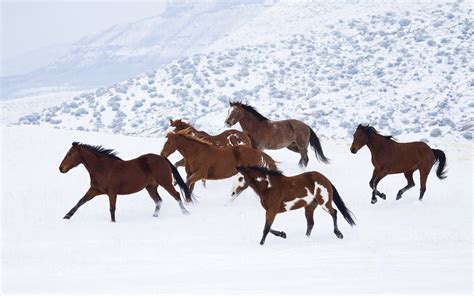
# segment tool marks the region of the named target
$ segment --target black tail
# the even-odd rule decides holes
[[[319,138],[317,136],[313,130],[308,125],[308,127],[310,131],[310,143],[312,147],[315,152],[316,158],[320,161],[327,164],[329,163],[329,159],[325,157],[325,156],[322,149]]]
[[[165,157],[164,158],[168,163],[175,179],[180,188],[181,192],[181,194],[185,196],[186,202],[192,202],[194,201],[194,197],[191,193],[189,188],[180,175],[176,167]]]
[[[339,210],[347,222],[352,226],[356,225],[355,221],[354,223],[354,218],[355,218],[352,212],[346,207],[337,190],[334,186],[332,183],[333,195],[333,200]]]
[[[445,153],[441,150],[436,149],[432,149],[433,152],[435,156],[436,162],[434,163],[438,162],[438,166],[436,172],[436,174],[439,179],[444,179],[447,177],[446,174],[445,168],[446,164],[446,157]]]

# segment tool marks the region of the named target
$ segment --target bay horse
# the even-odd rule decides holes
[[[355,225],[353,214],[345,205],[334,185],[324,176],[317,172],[308,172],[293,176],[284,176],[281,171],[271,170],[263,167],[253,166],[249,167],[237,167],[237,169],[244,179],[255,192],[259,195],[262,207],[266,210],[266,218],[260,245],[264,244],[268,233],[284,238],[286,238],[286,233],[282,231],[278,231],[271,229],[272,224],[277,214],[296,209],[304,208],[307,224],[306,236],[310,237],[314,222],[314,211],[319,204],[333,218],[334,233],[338,239],[342,239],[343,235],[338,228],[337,221],[337,211],[332,205],[333,201],[345,219],[351,226]]]
[[[427,178],[434,164],[438,162],[436,174],[439,179],[446,179],[445,167],[446,163],[446,154],[441,150],[430,148],[425,142],[419,142],[399,143],[393,140],[391,136],[386,136],[380,135],[374,127],[367,125],[359,125],[353,135],[353,140],[350,151],[354,154],[365,145],[370,149],[374,170],[369,185],[372,190],[371,204],[377,203],[377,196],[385,200],[387,196],[376,189],[378,184],[386,175],[393,174],[403,173],[408,182],[406,186],[399,190],[395,200],[399,200],[406,191],[414,186],[413,173],[418,169],[420,173],[420,191],[419,200],[421,201],[426,190],[426,184]]]
[[[104,194],[108,195],[109,199],[111,220],[116,223],[115,212],[117,195],[122,195],[131,194],[140,191],[145,188],[155,203],[155,210],[153,216],[157,217],[161,207],[162,200],[157,190],[159,186],[163,186],[166,191],[176,199],[184,215],[189,213],[184,206],[179,194],[172,185],[172,179],[171,175],[173,175],[186,199],[187,202],[192,202],[193,199],[189,189],[179,174],[178,170],[174,167],[168,159],[154,154],[146,154],[134,159],[126,161],[119,158],[114,150],[104,148],[101,146],[94,146],[77,142],[73,142],[71,147],[65,156],[59,167],[60,173],[66,173],[71,169],[82,163],[90,175],[90,187],[86,193],[68,213],[64,217],[64,219],[70,219],[81,206],[96,196]]]
[[[234,125],[239,122],[243,131],[249,132],[253,147],[259,150],[269,149],[272,150],[287,148],[302,155],[298,165],[306,167],[309,160],[307,153],[309,143],[315,151],[316,158],[324,163],[328,163],[329,159],[324,154],[319,139],[314,131],[306,124],[301,121],[293,119],[277,121],[273,121],[260,114],[254,107],[240,102],[230,102],[230,108],[225,123],[229,127]]]
[[[170,120],[170,126],[173,130],[175,132],[186,130],[188,134],[190,134],[195,137],[202,139],[211,143],[217,147],[228,147],[238,145],[245,145],[252,146],[250,137],[247,132],[243,132],[235,129],[226,130],[221,133],[217,135],[211,135],[203,131],[196,130],[191,124],[185,122],[180,119],[176,120]],[[182,159],[175,163],[175,167],[184,166],[184,159]]]
[[[205,140],[187,134],[185,130],[175,133],[168,133],[166,137],[167,139],[161,153],[162,157],[166,157],[178,150],[184,158],[185,162],[185,169],[187,174],[187,178],[186,182],[192,192],[196,182],[200,180],[218,180],[228,178],[237,174],[236,166],[262,165],[273,169],[277,168],[275,161],[268,155],[258,150],[246,145],[240,145],[220,148]]]

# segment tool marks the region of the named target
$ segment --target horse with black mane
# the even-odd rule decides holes
[[[319,205],[330,214],[333,220],[334,232],[337,238],[342,239],[344,235],[338,230],[337,219],[337,211],[333,206],[333,201],[346,220],[351,226],[355,225],[353,214],[345,205],[334,185],[324,176],[317,172],[309,172],[289,177],[285,176],[279,171],[257,166],[250,166],[248,167],[237,167],[238,172],[242,175],[241,178],[259,195],[262,207],[266,210],[266,220],[260,244],[263,245],[269,232],[278,237],[286,238],[286,232],[271,229],[272,224],[277,214],[296,209],[304,208],[307,222],[306,236],[310,237],[314,222],[313,216],[315,208]]]
[[[372,195],[371,204],[377,203],[377,196],[385,200],[387,196],[376,189],[378,184],[386,175],[393,174],[404,173],[408,183],[406,186],[399,190],[396,199],[398,200],[402,197],[403,193],[414,186],[413,173],[418,169],[420,173],[420,191],[419,200],[421,201],[426,190],[426,184],[427,178],[434,164],[438,162],[436,174],[439,179],[445,179],[446,154],[441,150],[430,148],[426,143],[422,142],[399,143],[393,140],[391,136],[386,136],[380,135],[374,127],[367,125],[363,125],[359,124],[353,136],[353,142],[351,146],[350,151],[354,154],[365,145],[369,148],[372,158],[372,162],[374,169],[369,185],[372,190]]]
[[[140,191],[145,188],[155,203],[155,210],[153,216],[157,217],[161,207],[162,200],[157,190],[159,186],[163,186],[166,191],[176,199],[184,215],[189,213],[184,206],[179,194],[172,185],[172,174],[186,198],[186,202],[192,202],[193,199],[189,189],[179,174],[178,170],[174,167],[168,159],[154,154],[147,154],[131,160],[126,161],[119,158],[114,150],[96,146],[73,142],[71,147],[64,158],[59,167],[60,173],[66,173],[71,169],[82,163],[90,175],[90,187],[86,193],[78,202],[64,217],[64,219],[70,219],[79,207],[98,195],[107,194],[109,198],[110,212],[112,222],[115,222],[115,215],[117,195],[122,195],[131,194]]]
[[[253,147],[260,150],[268,149],[273,150],[287,148],[292,151],[300,154],[301,158],[299,162],[300,166],[307,166],[309,159],[307,153],[309,143],[315,151],[316,158],[324,163],[328,163],[329,161],[324,154],[319,139],[314,131],[306,124],[301,121],[294,119],[275,121],[270,120],[261,114],[252,106],[239,102],[230,102],[230,108],[227,117],[225,121],[226,125],[230,127],[239,122],[243,131],[248,132],[251,138]]]

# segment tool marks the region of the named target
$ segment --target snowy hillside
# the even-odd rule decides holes
[[[327,14],[316,15],[312,20],[314,30],[294,34],[279,41],[267,42],[192,55],[161,67],[157,70],[94,92],[84,93],[70,101],[21,118],[18,123],[56,126],[62,128],[142,135],[161,135],[167,128],[169,118],[186,118],[200,127],[214,132],[222,129],[229,100],[242,100],[250,103],[272,119],[292,117],[306,121],[324,137],[343,136],[352,133],[355,125],[361,122],[373,124],[382,131],[393,135],[410,134],[425,138],[451,135],[458,138],[472,139],[474,86],[472,55],[473,34],[472,9],[467,3],[461,3],[432,5],[418,10],[390,10],[353,18],[341,13],[341,18],[325,19],[323,28],[318,26],[318,15],[322,18]],[[298,22],[298,12],[304,16],[310,8],[317,10],[317,4],[292,7],[293,22]],[[307,23],[310,19],[302,18],[303,28],[310,27]],[[295,25],[288,25],[294,31]]]
[[[135,137],[27,126],[0,127],[4,143],[2,154],[2,288],[4,293],[85,294],[99,293],[162,294],[245,295],[249,294],[280,295],[306,294],[310,295],[347,294],[443,294],[472,293],[472,152],[472,145],[446,142],[440,147],[448,156],[448,178],[440,182],[431,171],[423,203],[418,202],[419,174],[415,175],[416,187],[406,192],[402,200],[395,201],[395,194],[406,182],[402,175],[386,177],[377,187],[387,194],[387,199],[371,206],[368,182],[372,171],[368,149],[364,148],[355,156],[349,152],[347,141],[328,141],[325,148],[333,161],[330,165],[319,165],[311,159],[308,169],[321,171],[334,183],[346,204],[355,213],[357,225],[352,228],[340,217],[338,225],[345,238],[338,240],[332,232],[332,218],[319,207],[315,212],[315,226],[311,238],[305,237],[306,223],[303,209],[276,216],[274,228],[287,232],[287,239],[270,236],[263,247],[258,244],[264,224],[264,212],[255,193],[247,189],[235,202],[230,202],[230,191],[234,180],[208,181],[206,189],[196,184],[196,193],[200,198],[199,203],[188,207],[192,214],[183,217],[176,202],[160,188],[163,203],[159,218],[153,218],[154,204],[145,191],[129,196],[119,196],[117,203],[117,223],[110,223],[108,199],[103,196],[97,197],[79,209],[71,220],[62,220],[63,215],[74,205],[87,189],[90,179],[82,165],[64,175],[57,168],[73,140],[118,149],[123,160],[161,150],[164,139]],[[287,150],[269,151],[288,175],[300,173],[297,163],[299,156]],[[173,155],[172,161],[178,160],[180,155]]]
[[[130,23],[117,25],[106,30],[86,37],[73,44],[68,53],[45,67],[37,69],[26,75],[2,77],[1,99],[8,98],[17,93],[26,89],[34,89],[38,87],[67,87],[75,89],[86,89],[107,85],[133,77],[177,58],[203,51],[214,42],[225,36],[260,13],[268,6],[258,1],[212,1],[195,3],[179,2],[170,2],[166,10],[160,15]],[[149,15],[154,15],[152,10]]]

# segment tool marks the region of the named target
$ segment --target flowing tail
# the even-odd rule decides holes
[[[176,167],[165,157],[164,158],[168,163],[172,172],[173,175],[181,191],[181,194],[185,196],[186,202],[193,202],[195,199],[190,190],[180,175]]]
[[[315,152],[316,158],[320,161],[327,164],[329,163],[329,159],[325,157],[325,156],[322,149],[320,141],[316,134],[311,127],[308,126],[308,127],[310,131],[310,143],[312,147]]]
[[[345,219],[349,224],[351,226],[357,225],[354,221],[354,214],[346,207],[337,190],[333,184],[330,185],[332,185],[333,193],[333,200],[339,210]]]
[[[438,162],[438,166],[436,172],[436,174],[439,179],[444,179],[447,177],[446,174],[445,168],[446,164],[446,157],[445,153],[441,150],[437,149],[432,149],[433,152],[436,160],[435,163]]]
[[[277,166],[275,160],[274,160],[267,154],[263,152],[261,152],[262,156],[262,165],[272,170],[277,170]]]

